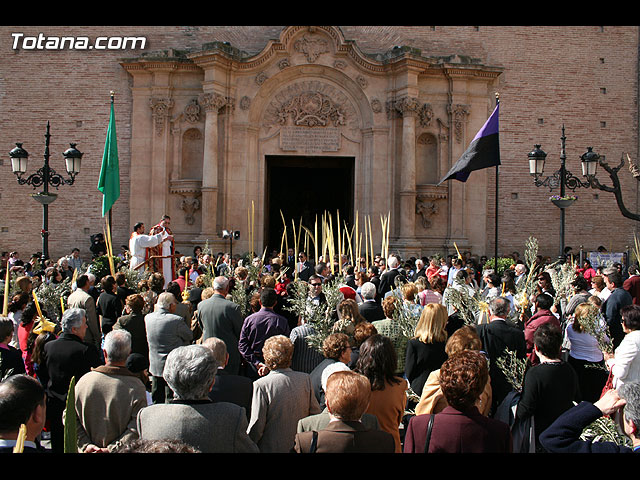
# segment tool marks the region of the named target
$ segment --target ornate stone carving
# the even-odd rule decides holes
[[[321,54],[329,52],[328,42],[322,38],[312,37],[307,37],[305,34],[302,38],[294,42],[294,48],[297,52],[302,53],[306,56],[306,58],[309,63],[314,63]]]
[[[184,110],[184,117],[188,122],[193,123],[197,123],[200,119],[200,107],[196,99],[194,98],[187,104]]]
[[[425,103],[420,108],[418,112],[419,121],[421,126],[424,127],[430,126],[431,122],[433,118],[433,112],[432,108],[430,104]]]
[[[278,62],[278,66],[280,70],[282,70],[290,66],[290,62],[288,58],[284,58]]]
[[[222,108],[232,102],[232,100],[224,96],[217,93],[205,93],[200,95],[199,99],[199,103],[204,107],[207,112],[213,111],[214,112],[218,112]]]
[[[179,194],[182,198],[179,205],[181,210],[185,211],[185,223],[192,226],[195,222],[195,213],[200,209],[201,205],[200,199],[198,198],[201,194],[201,182],[187,179],[183,179],[181,180],[174,180],[170,182],[170,192],[173,194]]]
[[[251,99],[247,96],[243,96],[240,100],[240,106],[241,110],[245,110],[245,111],[249,109],[251,104]]]
[[[262,85],[268,78],[268,77],[265,72],[261,72],[256,76],[255,81],[257,85]]]
[[[198,198],[187,196],[182,199],[180,206],[185,213],[185,222],[189,225],[193,225],[195,222],[195,212],[200,209],[200,201]]]
[[[333,65],[335,66],[333,67],[340,69],[340,70],[344,70],[347,66],[347,64],[345,61],[341,60],[335,60]]]
[[[316,80],[308,80],[288,85],[274,95],[266,109],[263,119],[263,126],[269,128],[273,127],[280,128],[286,125],[314,127],[326,126],[330,125],[334,127],[347,125],[351,128],[356,128],[357,114],[349,99],[342,90],[333,85]]]
[[[367,80],[364,76],[360,75],[359,74],[356,78],[356,81],[360,87],[364,89],[366,88],[368,84]]]
[[[378,113],[382,112],[382,104],[380,100],[376,98],[375,98],[371,100],[371,106],[372,110],[374,113]]]
[[[459,143],[462,141],[463,133],[463,126],[466,119],[470,112],[470,109],[468,105],[456,104],[456,105],[448,107],[449,113],[453,114],[452,115],[452,119],[454,127],[454,133],[457,143]]]
[[[424,195],[418,195],[416,198],[416,214],[420,215],[421,219],[422,227],[426,229],[430,228],[432,224],[431,217],[435,216],[438,212],[438,207],[436,203],[437,199]]]
[[[344,125],[345,122],[343,110],[337,105],[327,96],[319,92],[304,92],[290,100],[279,112],[280,123],[285,126],[290,118],[294,126],[326,126],[331,122],[335,126]]]
[[[161,135],[167,119],[170,115],[170,112],[174,105],[174,100],[170,98],[157,98],[153,97],[149,99],[149,103],[152,110],[152,115],[154,122],[156,133],[157,135]]]
[[[402,117],[410,115],[419,115],[422,106],[417,98],[406,96],[387,101],[386,108],[389,119]]]

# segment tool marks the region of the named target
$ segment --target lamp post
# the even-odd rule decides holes
[[[64,184],[73,185],[76,176],[79,172],[83,153],[75,148],[76,144],[71,142],[70,147],[63,154],[69,179],[65,178],[56,172],[49,164],[50,125],[48,121],[45,136],[44,165],[34,173],[25,178],[23,176],[27,170],[28,152],[22,148],[22,143],[16,143],[16,147],[9,152],[13,171],[20,185],[28,184],[35,188],[42,187],[43,191],[30,195],[43,206],[42,234],[42,261],[49,259],[48,248],[48,205],[57,199],[57,194],[49,192],[49,185],[57,189]]]
[[[601,160],[601,156],[592,151],[592,147],[588,147],[586,152],[581,157],[583,175],[587,180],[583,182],[566,169],[565,134],[565,128],[563,124],[562,129],[560,158],[561,162],[560,169],[550,176],[542,177],[545,161],[547,154],[541,148],[540,144],[534,145],[534,149],[528,155],[530,173],[534,178],[534,184],[538,187],[547,187],[552,191],[560,187],[560,199],[554,202],[560,209],[561,220],[560,225],[560,242],[559,261],[564,262],[565,236],[565,209],[573,203],[574,199],[565,199],[567,188],[574,192],[577,188],[599,188],[595,178],[597,165]]]

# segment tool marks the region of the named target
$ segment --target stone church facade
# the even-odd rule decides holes
[[[95,157],[79,175],[79,185],[63,188],[66,199],[52,205],[67,212],[54,214],[53,224],[61,221],[80,234],[51,234],[51,251],[60,256],[71,242],[85,242],[83,235],[101,230],[103,224],[94,190],[104,139],[99,128],[106,127],[105,109],[97,104],[116,89],[122,185],[122,196],[114,208],[114,245],[126,243],[131,224],[141,220],[149,227],[169,213],[179,250],[186,253],[208,242],[213,251],[228,250],[228,242],[219,236],[223,229],[240,230],[241,238],[233,243],[234,253],[280,247],[282,215],[313,229],[313,218],[325,207],[339,210],[341,218],[350,224],[370,217],[376,251],[382,239],[380,216],[390,214],[390,246],[405,256],[455,252],[455,247],[493,256],[496,184],[494,169],[474,172],[468,182],[438,182],[460,156],[493,109],[499,93],[501,105],[501,155],[499,203],[500,253],[521,250],[528,235],[536,235],[550,256],[556,253],[558,213],[529,177],[526,156],[537,142],[550,154],[544,174],[551,174],[557,161],[561,123],[566,122],[572,151],[568,167],[580,174],[577,159],[589,146],[616,159],[621,149],[637,159],[637,28],[615,27],[607,46],[598,45],[589,62],[614,63],[618,73],[631,72],[625,84],[603,74],[576,80],[568,66],[555,65],[555,75],[540,76],[535,61],[523,69],[523,57],[542,55],[540,46],[517,42],[520,34],[527,40],[537,37],[524,29],[491,27],[493,34],[474,40],[478,27],[381,27],[291,26],[287,27],[242,27],[243,38],[232,27],[218,27],[213,34],[205,27],[152,27],[148,33],[148,46],[144,51],[106,52],[103,57],[83,56],[91,66],[79,74],[103,88],[100,101],[93,90],[76,108],[96,126],[75,141]],[[613,225],[612,233],[593,238],[593,242],[620,250],[631,241],[636,225],[618,215],[612,196],[590,190],[570,220],[594,229],[606,219]],[[2,250],[39,222],[39,211],[32,204],[23,226],[15,224],[4,208],[0,216]],[[34,107],[26,92],[6,79],[2,107],[5,113],[23,102]],[[14,184],[5,154],[0,199],[27,194],[25,188]],[[18,61],[37,66],[39,52],[4,53],[5,64]],[[593,247],[583,228],[568,231],[567,245]],[[616,95],[615,114],[599,108],[598,97],[609,84],[610,96]],[[633,179],[623,178],[628,207],[637,209],[637,186]],[[7,151],[20,139],[17,125],[0,134]],[[47,62],[81,58],[79,52],[50,52]],[[39,152],[37,130],[30,151],[34,165]],[[53,99],[37,104],[53,111],[63,108]],[[25,249],[39,250],[38,239],[32,236]],[[595,27],[583,27],[594,41],[600,33]],[[566,30],[567,43],[579,35]],[[586,55],[577,44],[570,53]]]

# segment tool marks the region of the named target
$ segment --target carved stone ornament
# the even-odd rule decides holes
[[[335,68],[342,70],[343,70],[347,67],[347,63],[345,61],[341,60],[335,60],[334,64],[333,64]]]
[[[200,107],[198,104],[197,99],[194,98],[187,104],[184,110],[184,117],[188,122],[193,123],[197,123],[200,119]]]
[[[205,93],[200,95],[199,99],[199,103],[204,107],[207,112],[213,111],[214,112],[218,112],[222,108],[230,104],[231,100],[227,97],[224,96],[217,93]]]
[[[372,110],[374,113],[378,113],[382,112],[382,104],[380,100],[376,98],[375,98],[371,100],[371,106]]]
[[[294,42],[294,49],[298,52],[304,54],[309,63],[314,63],[321,54],[329,52],[328,42],[322,38],[312,37],[307,37],[306,35]]]
[[[240,106],[241,110],[245,110],[245,111],[249,109],[251,104],[251,99],[247,96],[243,96],[240,100]]]
[[[319,92],[308,91],[300,94],[290,100],[279,112],[279,120],[281,125],[286,125],[290,119],[293,125],[313,127],[316,126],[327,126],[330,122],[335,126],[345,125],[345,114],[341,107],[333,102],[331,98]]]
[[[359,74],[356,78],[356,81],[360,87],[364,89],[366,88],[368,84],[367,80],[364,76],[360,75]]]
[[[460,143],[462,141],[463,133],[463,127],[467,117],[469,115],[470,109],[468,105],[457,104],[453,106],[449,106],[449,110],[452,115],[452,119],[454,127],[454,133],[457,143]]]
[[[170,111],[174,105],[174,100],[169,98],[155,98],[153,97],[149,99],[149,103],[152,110],[152,115],[157,135],[161,135],[165,125],[166,120],[170,115]]]
[[[268,77],[265,72],[261,72],[256,76],[255,81],[257,85],[262,85],[268,78]]]
[[[268,129],[273,128],[281,128],[288,125],[295,126],[343,126],[350,128],[357,128],[358,115],[350,99],[343,90],[334,85],[317,80],[306,80],[286,85],[272,97],[265,111],[262,122],[262,126]]]
[[[422,227],[426,229],[430,228],[432,224],[431,217],[435,216],[438,212],[438,207],[436,203],[437,199],[430,198],[422,195],[418,195],[416,199],[416,214],[420,215],[421,219]]]
[[[418,112],[419,120],[421,126],[424,127],[430,126],[433,118],[433,112],[432,108],[430,104],[425,103],[420,108]]]
[[[403,97],[388,101],[386,105],[387,112],[389,119],[413,115],[419,115],[422,106],[417,98],[405,96]]]
[[[280,70],[283,70],[291,65],[288,58],[284,58],[278,62],[278,66]]]
[[[183,179],[179,180],[172,180],[170,183],[170,193],[180,195],[182,198],[179,205],[181,210],[185,211],[185,223],[192,226],[195,222],[195,212],[199,210],[201,206],[201,203],[198,197],[201,195],[201,182],[199,181],[187,179]]]
[[[182,199],[180,206],[185,213],[185,222],[189,225],[193,225],[195,222],[195,212],[200,209],[200,201],[198,198],[187,196]]]

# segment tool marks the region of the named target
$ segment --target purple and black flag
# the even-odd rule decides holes
[[[466,150],[457,162],[453,165],[451,169],[438,184],[439,185],[448,180],[455,179],[465,183],[471,172],[490,167],[500,165],[499,134],[499,102],[493,112],[483,126],[478,132]]]

